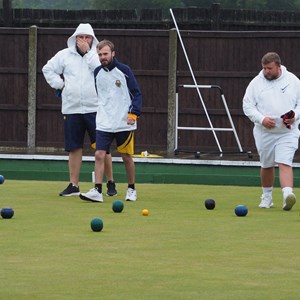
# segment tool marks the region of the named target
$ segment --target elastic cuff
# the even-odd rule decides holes
[[[130,118],[136,121],[137,119],[137,115],[130,113],[128,113],[128,118]]]

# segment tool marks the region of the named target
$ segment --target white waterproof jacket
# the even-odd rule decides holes
[[[68,39],[67,43],[68,47],[58,52],[54,57],[49,60],[42,70],[47,83],[53,88],[57,90],[62,90],[62,105],[61,110],[63,114],[81,114],[95,112],[97,111],[98,102],[94,82],[94,77],[93,73],[95,68],[100,64],[96,49],[98,41],[90,24],[80,24],[72,36]],[[83,56],[79,54],[76,48],[76,36],[82,34],[93,36],[93,42],[90,51]]]
[[[291,126],[291,130],[298,130],[300,111],[300,80],[283,66],[281,66],[282,73],[280,77],[274,80],[267,80],[263,74],[263,70],[251,81],[246,90],[243,100],[243,109],[246,116],[258,127],[264,130],[267,130],[271,133],[282,133],[290,131],[283,123],[281,116],[291,110],[295,111],[295,123]],[[263,126],[262,125],[263,120],[266,116],[274,118],[276,123],[276,127],[272,129],[268,129]]]

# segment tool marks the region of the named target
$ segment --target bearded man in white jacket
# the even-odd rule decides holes
[[[128,181],[128,185],[125,200],[128,201],[137,201],[137,193],[135,187],[135,165],[132,156],[134,153],[134,133],[137,128],[137,118],[141,115],[142,101],[142,95],[137,81],[130,67],[118,61],[115,57],[115,46],[110,40],[103,40],[97,46],[97,51],[101,65],[94,70],[95,83],[98,94],[98,107],[96,121],[96,140],[95,165],[95,187],[86,193],[81,193],[79,197],[83,200],[95,202],[103,202],[102,189],[102,181],[104,169],[104,162],[105,154],[115,139],[117,148],[121,156],[124,163]]]
[[[98,41],[90,24],[79,24],[74,33],[68,38],[67,43],[68,47],[60,51],[53,57],[49,60],[42,70],[47,83],[56,90],[56,94],[61,98],[62,102],[61,111],[63,115],[64,123],[65,149],[69,154],[69,172],[70,182],[66,189],[59,193],[60,196],[79,196],[80,192],[79,187],[79,178],[82,161],[83,148],[85,133],[87,132],[90,138],[91,145],[95,150],[96,134],[96,113],[98,105],[97,94],[94,83],[94,69],[99,65],[99,61],[96,49]],[[105,158],[105,171],[107,179],[107,195],[112,196],[117,194],[113,177],[111,156],[108,152]]]
[[[261,201],[259,205],[260,208],[271,208],[273,204],[272,196],[275,174],[274,166],[278,165],[279,171],[279,180],[283,195],[283,201],[282,208],[287,211],[291,210],[296,202],[296,197],[293,191],[293,171],[292,166],[295,153],[298,147],[299,136],[300,98],[300,82],[298,78],[284,67],[278,54],[274,52],[269,52],[264,55],[261,60],[262,68],[258,75],[251,81],[246,90],[243,100],[243,109],[245,114],[254,124],[253,132],[256,146],[260,158],[261,168],[261,176],[262,192]]]

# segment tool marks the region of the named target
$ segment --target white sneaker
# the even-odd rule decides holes
[[[266,195],[263,194],[261,197],[261,201],[259,205],[259,208],[269,208],[273,207],[272,196]]]
[[[136,201],[137,198],[137,194],[135,189],[129,188],[128,187],[125,200],[128,201]]]
[[[287,195],[283,200],[283,210],[284,210],[288,211],[292,209],[292,208],[296,202],[296,197],[294,193],[291,193]]]
[[[90,201],[95,202],[103,202],[103,196],[101,192],[100,194],[96,188],[94,188],[92,189],[86,193],[82,193],[79,195],[82,200]]]

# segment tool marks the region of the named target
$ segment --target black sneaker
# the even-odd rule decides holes
[[[59,192],[59,196],[79,196],[80,194],[80,192],[79,187],[74,186],[72,183],[70,183],[67,188],[60,193]]]
[[[107,184],[107,196],[113,196],[117,195],[117,193],[116,186],[114,181],[108,181]]]

